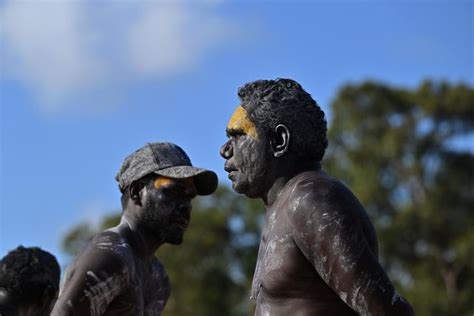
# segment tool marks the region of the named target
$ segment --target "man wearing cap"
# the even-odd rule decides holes
[[[221,147],[221,154],[226,161],[224,169],[228,172],[234,190],[252,198],[261,198],[265,204],[266,212],[252,287],[252,297],[256,302],[255,315],[367,315],[412,315],[411,307],[396,291],[378,261],[377,238],[373,227],[362,205],[344,184],[324,172],[321,168],[321,161],[327,146],[326,123],[323,112],[309,94],[295,81],[288,79],[261,80],[244,85],[238,92],[242,104],[237,107],[227,126],[228,141]]]
[[[170,282],[163,266],[153,254],[164,243],[179,245],[182,241],[184,232],[190,221],[191,201],[196,195],[207,195],[213,193],[217,186],[217,175],[211,171],[193,167],[186,153],[179,146],[169,143],[149,143],[127,157],[116,176],[122,196],[121,200],[123,211],[120,224],[97,235],[80,253],[66,272],[65,281],[58,300],[52,312],[52,316],[69,315],[160,315],[170,294]]]

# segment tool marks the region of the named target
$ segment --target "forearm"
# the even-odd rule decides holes
[[[73,304],[73,300],[65,296],[58,297],[58,299],[52,311],[51,316],[68,316],[83,315],[88,316],[86,315],[91,315],[89,303],[85,301],[81,303],[77,302]]]
[[[361,315],[400,316],[408,316],[413,315],[413,310],[406,300],[400,296],[389,282],[379,282],[375,279],[368,279],[362,287],[360,283],[356,286],[352,286],[352,292],[349,292],[346,299],[348,305]]]
[[[368,247],[362,235],[353,232],[349,236],[345,233],[352,231],[349,229],[344,229],[331,235],[321,236],[316,235],[312,238],[302,239],[295,239],[296,243],[321,277],[327,284],[348,306],[361,315],[413,315],[410,305],[398,295],[375,255]]]

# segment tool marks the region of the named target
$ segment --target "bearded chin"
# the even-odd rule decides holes
[[[148,235],[153,237],[158,241],[164,241],[165,237],[166,226],[156,207],[149,202],[146,206],[146,210],[143,215],[143,227],[147,234]]]
[[[245,195],[250,198],[257,198],[262,197],[267,188],[265,185],[267,173],[267,168],[263,163],[257,171],[247,176],[244,181],[240,181],[240,183],[235,183],[235,186],[233,185],[234,190],[239,193]]]
[[[174,245],[178,245],[182,243],[183,239],[183,233],[173,229],[169,224],[165,225],[155,217],[151,218],[145,218],[146,222],[145,223],[145,228],[148,235],[163,243],[168,243]]]
[[[173,233],[173,231],[168,233],[165,239],[166,242],[173,245],[179,245],[182,243],[183,239],[183,234],[179,232],[175,231]]]
[[[150,203],[146,208],[143,218],[143,226],[146,231],[147,235],[151,236],[157,240],[157,241],[164,242],[175,245],[181,244],[183,240],[183,232],[173,228],[173,226],[163,220],[163,216],[162,212],[157,211],[158,207]]]

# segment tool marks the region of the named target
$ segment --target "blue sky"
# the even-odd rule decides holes
[[[300,82],[330,116],[329,105],[341,84],[373,79],[399,86],[414,87],[426,78],[439,79],[474,84],[473,51],[473,5],[471,1],[269,1],[196,1],[97,1],[93,4],[85,1],[0,1],[1,166],[0,257],[19,245],[42,247],[57,255],[63,265],[68,259],[60,252],[60,239],[67,230],[81,221],[97,222],[103,215],[119,209],[119,194],[114,176],[125,156],[148,141],[171,141],[183,147],[196,165],[217,171],[222,184],[229,185],[218,150],[225,139],[225,124],[238,103],[236,88],[249,81],[287,76]]]

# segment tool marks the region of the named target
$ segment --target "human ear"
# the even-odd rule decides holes
[[[129,187],[129,192],[131,200],[137,205],[142,206],[141,197],[141,191],[142,187],[139,182],[133,182]]]
[[[275,158],[281,157],[285,154],[288,149],[290,140],[290,133],[287,127],[283,124],[278,124],[275,129],[274,138],[271,142],[272,146],[273,154]]]

